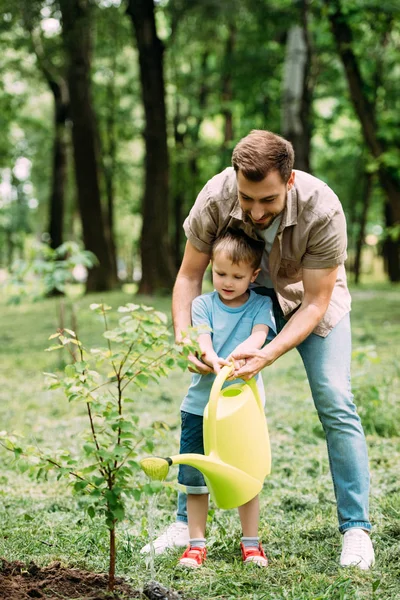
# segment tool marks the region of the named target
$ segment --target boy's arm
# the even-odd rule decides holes
[[[213,348],[211,336],[209,333],[199,334],[198,341],[201,352],[201,357],[202,361],[211,367],[216,375],[220,370],[222,365],[228,364],[228,362],[217,355]]]
[[[253,349],[258,349],[262,348],[266,340],[269,330],[269,326],[262,324],[258,324],[253,327],[251,335],[245,340],[238,345],[228,358],[230,358],[232,354],[238,352],[242,353],[248,350]]]

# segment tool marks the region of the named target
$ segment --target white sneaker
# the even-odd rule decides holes
[[[362,570],[369,570],[373,565],[375,561],[373,546],[370,537],[366,531],[360,528],[353,527],[345,532],[343,538],[343,546],[340,558],[340,564],[342,567],[351,566],[356,566]]]
[[[176,547],[184,547],[189,545],[189,532],[187,523],[181,521],[177,521],[169,526],[160,536],[155,539],[153,543],[155,554],[162,554],[165,550]],[[150,543],[143,547],[140,551],[141,554],[148,554],[151,552]]]

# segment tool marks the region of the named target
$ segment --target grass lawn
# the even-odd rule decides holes
[[[236,511],[209,510],[209,559],[202,571],[188,572],[176,568],[178,550],[156,558],[156,580],[199,600],[214,598],[251,600],[400,599],[400,293],[400,288],[383,286],[353,291],[353,377],[355,397],[367,433],[372,477],[371,514],[377,563],[373,571],[340,570],[338,566],[341,538],[337,531],[336,511],[322,429],[314,410],[305,374],[299,357],[294,350],[263,372],[267,396],[267,411],[273,454],[273,471],[266,481],[261,498],[261,536],[270,559],[270,567],[265,570],[242,567],[239,551],[240,528]],[[56,328],[57,299],[11,307],[1,303],[0,324],[0,429],[22,433],[41,447],[58,448],[75,448],[86,423],[83,407],[68,404],[59,391],[46,391],[42,371],[55,371],[61,357],[56,353],[44,353],[48,337]],[[98,518],[91,520],[65,483],[53,480],[36,482],[20,472],[5,451],[0,451],[2,469],[0,473],[0,555],[8,560],[34,561],[42,566],[56,559],[70,565],[103,572],[107,569],[107,532]],[[176,370],[168,379],[137,394],[134,410],[144,425],[162,419],[171,427],[155,453],[174,453],[178,450],[179,430],[179,406],[190,375]],[[138,551],[147,541],[147,507],[145,500],[132,504],[128,519],[119,527],[117,571],[139,589],[150,579],[149,567]],[[101,342],[101,329],[96,316],[87,308],[91,302],[105,301],[115,307],[132,300],[126,293],[118,292],[79,299],[78,326],[80,338],[88,345]],[[176,499],[175,489],[171,484],[160,493],[155,503],[155,527],[158,532],[173,519]],[[169,300],[140,298],[142,302],[153,305],[169,314]]]

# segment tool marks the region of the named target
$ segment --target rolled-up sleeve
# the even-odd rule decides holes
[[[340,209],[335,211],[333,215],[316,222],[311,230],[307,246],[307,250],[302,259],[302,264],[303,268],[314,269],[321,269],[328,268],[343,264],[346,260],[347,254],[346,250],[347,246],[347,238],[345,217],[343,211]]]
[[[188,240],[195,248],[201,252],[211,255],[211,251],[212,245],[216,237],[218,228],[216,217],[215,208],[213,208],[211,195],[207,184],[199,194],[188,216],[185,220],[183,226],[185,234]]]

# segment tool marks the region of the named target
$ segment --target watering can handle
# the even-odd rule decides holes
[[[221,390],[223,385],[233,369],[233,365],[226,365],[221,370],[214,381],[210,394],[208,406],[208,414],[210,421],[213,425],[211,432],[210,448],[216,448],[216,430],[215,426],[217,413],[217,405]],[[264,409],[259,394],[255,378],[253,378],[247,382],[253,393],[257,402],[261,414],[264,414]]]

